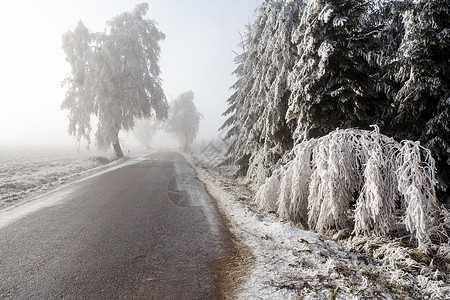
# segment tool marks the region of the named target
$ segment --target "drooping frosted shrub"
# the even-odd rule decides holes
[[[438,230],[439,216],[442,209],[435,196],[435,166],[429,150],[421,146],[419,142],[407,141],[398,142],[381,134],[376,126],[375,131],[356,130],[358,129],[337,130],[323,137],[302,142],[294,148],[294,158],[286,164],[275,171],[258,190],[256,196],[256,203],[264,210],[277,212],[281,217],[301,224],[322,233],[326,233],[333,229],[351,229],[358,234],[367,234],[384,235],[392,233],[402,226],[417,240],[419,247],[426,248],[431,242],[431,236],[442,235]]]

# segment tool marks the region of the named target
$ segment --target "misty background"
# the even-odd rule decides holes
[[[76,146],[76,139],[67,133],[68,120],[66,111],[61,111],[60,106],[66,91],[61,86],[61,81],[70,75],[70,66],[65,60],[61,38],[62,34],[74,29],[79,19],[92,31],[104,31],[107,21],[117,15],[130,10],[143,1],[115,0],[76,1],[46,0],[44,1],[1,1],[0,6],[0,34],[2,41],[0,52],[2,63],[0,70],[0,146],[32,148],[63,146],[72,147]],[[160,30],[166,35],[166,40],[162,42],[160,62],[164,91],[169,101],[186,91],[190,90],[194,91],[194,102],[204,117],[200,124],[199,134],[197,140],[206,140],[215,138],[224,119],[221,115],[227,106],[225,101],[231,94],[230,87],[236,80],[231,74],[236,67],[233,61],[236,52],[241,52],[238,46],[241,39],[240,34],[251,21],[255,10],[261,2],[256,0],[209,1],[205,0],[189,1],[185,0],[148,0],[149,8],[148,17],[156,21]],[[132,134],[121,134],[127,146],[137,143]]]

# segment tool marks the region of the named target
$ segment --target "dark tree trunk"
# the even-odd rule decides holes
[[[113,147],[116,155],[118,159],[122,158],[124,156],[122,150],[120,146],[120,142],[118,141],[117,141],[113,143]]]

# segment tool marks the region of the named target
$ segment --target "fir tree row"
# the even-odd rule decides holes
[[[266,0],[259,6],[254,20],[243,37],[242,46],[243,52],[236,57],[236,82],[231,88],[235,91],[228,100],[229,108],[224,114],[229,116],[222,128],[229,128],[228,136],[233,142],[228,152],[237,164],[241,175],[246,175],[256,183],[262,183],[276,166],[289,160],[289,153],[296,144],[311,138],[324,136],[337,128],[354,128],[369,129],[372,124],[378,125],[383,133],[391,136],[398,140],[408,139],[421,141],[422,145],[430,149],[436,162],[439,180],[439,199],[444,202],[448,194],[447,188],[450,184],[450,15],[450,0],[406,0],[376,1],[354,0]]]

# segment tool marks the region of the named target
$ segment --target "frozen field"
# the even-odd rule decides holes
[[[94,151],[77,153],[75,149],[55,149],[49,150],[45,149],[20,150],[9,148],[0,148],[0,209],[17,203],[23,200],[74,180],[89,172],[102,167],[110,162],[111,154],[101,155]]]

